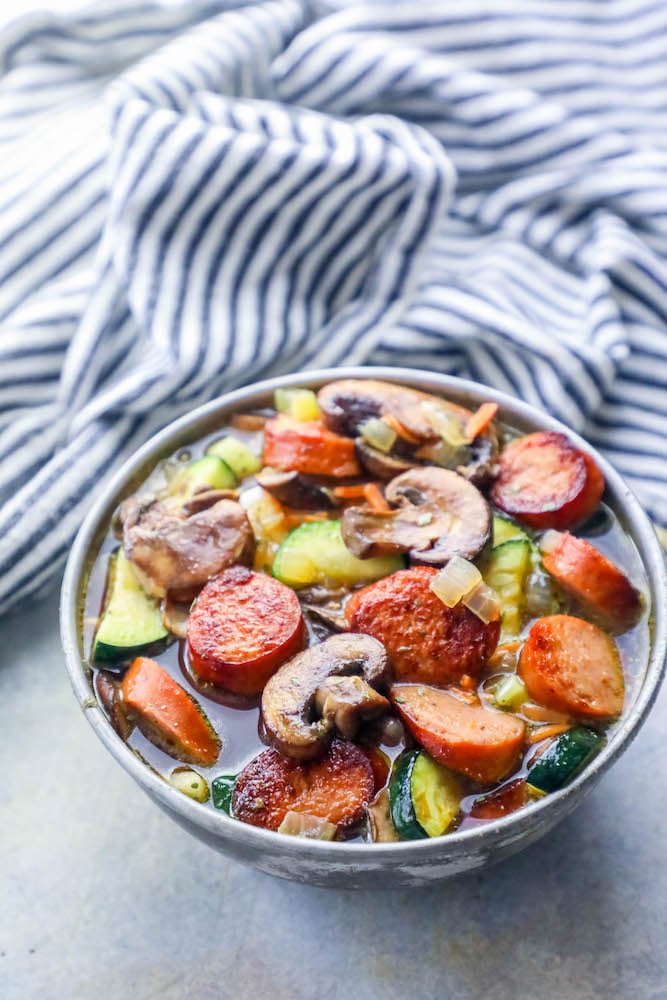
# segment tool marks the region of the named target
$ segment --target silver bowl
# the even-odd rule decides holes
[[[62,641],[73,690],[92,728],[112,755],[158,805],[186,830],[226,855],[275,876],[317,885],[351,888],[391,888],[419,886],[493,863],[536,841],[572,811],[637,735],[657,694],[664,673],[667,644],[667,584],[663,554],[652,527],[641,506],[617,472],[582,439],[555,420],[523,402],[465,380],[404,368],[350,368],[308,372],[258,383],[230,393],[199,408],[164,428],[128,460],[102,491],[81,528],[71,550],[62,587],[60,615]],[[82,643],[82,611],[88,574],[115,507],[144,480],[160,459],[214,431],[236,410],[270,405],[275,387],[287,385],[317,388],[334,378],[380,378],[443,394],[456,402],[473,409],[486,400],[499,402],[499,418],[523,431],[554,430],[566,433],[576,445],[594,455],[607,480],[606,498],[636,546],[647,574],[653,611],[653,624],[650,654],[629,710],[603,750],[578,778],[567,787],[505,818],[436,839],[386,844],[334,843],[297,839],[243,824],[185,797],[140,761],[118,736],[96,701]]]

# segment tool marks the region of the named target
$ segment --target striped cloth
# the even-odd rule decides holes
[[[66,19],[46,14],[16,20],[0,37],[0,611],[54,579],[94,494],[124,457],[167,421],[234,385],[297,368],[344,363],[408,364],[469,376],[547,409],[590,438],[624,473],[655,519],[667,524],[667,4],[662,0],[478,0],[334,6],[288,0],[249,4],[198,0],[167,4],[106,0]]]

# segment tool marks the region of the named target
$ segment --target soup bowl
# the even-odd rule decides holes
[[[393,888],[419,886],[494,863],[535,842],[569,814],[631,743],[651,708],[663,677],[667,647],[667,586],[663,553],[653,529],[638,500],[612,466],[577,435],[552,418],[525,403],[469,381],[406,368],[342,368],[314,371],[265,381],[229,393],[198,408],[166,427],[133,455],[102,490],[75,539],[67,565],[61,595],[61,636],[72,687],[87,720],[108,751],[159,807],[186,830],[225,855],[275,876],[317,885],[350,888]],[[499,403],[498,419],[523,432],[544,430],[564,432],[577,447],[592,454],[606,478],[605,499],[634,543],[644,568],[652,610],[650,652],[633,689],[631,702],[601,753],[568,786],[506,817],[437,838],[393,843],[325,842],[292,837],[247,825],[189,799],[143,763],[117,734],[96,699],[83,640],[83,606],[90,571],[117,504],[140,485],[161,459],[217,430],[235,411],[270,405],[276,387],[307,387],[316,389],[335,378],[376,378],[439,394],[473,410],[486,400]]]

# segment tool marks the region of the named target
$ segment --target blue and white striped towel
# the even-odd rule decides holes
[[[214,0],[171,4],[107,0],[68,20],[46,15],[16,21],[0,41],[0,610],[54,578],[94,493],[123,458],[162,424],[221,391],[271,373],[340,362],[405,363],[473,377],[546,408],[589,437],[625,474],[657,521],[667,522],[667,9],[665,0],[476,0],[334,7],[290,0],[243,5]]]

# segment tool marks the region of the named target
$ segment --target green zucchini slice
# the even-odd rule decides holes
[[[190,463],[177,472],[170,485],[169,492],[173,495],[178,494],[188,498],[205,489],[233,489],[237,484],[236,477],[228,464],[216,455],[207,455],[202,458]]]
[[[604,736],[584,726],[578,726],[567,731],[556,738],[529,769],[527,779],[530,786],[544,793],[552,792],[563,787],[576,777],[605,744]]]
[[[339,520],[303,523],[291,532],[278,549],[273,565],[273,575],[282,582],[294,588],[327,583],[346,586],[374,581],[405,567],[401,556],[382,556],[359,560],[346,547],[341,534],[341,524]]]
[[[262,467],[261,459],[255,454],[240,440],[232,436],[227,436],[213,443],[207,448],[206,455],[220,458],[230,468],[237,479],[241,480],[248,476],[256,474]]]
[[[463,790],[457,778],[423,751],[411,750],[402,753],[395,763],[389,788],[391,816],[400,838],[404,840],[410,840],[441,836],[449,829],[459,813]]]
[[[130,562],[120,547],[111,555],[107,581],[106,600],[100,623],[95,636],[93,647],[93,658],[96,662],[111,663],[124,663],[140,655],[147,655],[158,651],[166,645],[170,638],[170,634],[163,624],[159,605],[143,589]]]
[[[509,540],[493,548],[486,562],[483,574],[485,583],[495,591],[500,599],[502,632],[506,635],[518,635],[521,630],[523,613],[525,608],[525,592],[527,579],[532,569],[532,547],[528,538]]]
[[[504,516],[493,514],[492,538],[493,548],[498,547],[509,541],[520,540],[529,540],[528,536],[522,528],[514,521]]]

